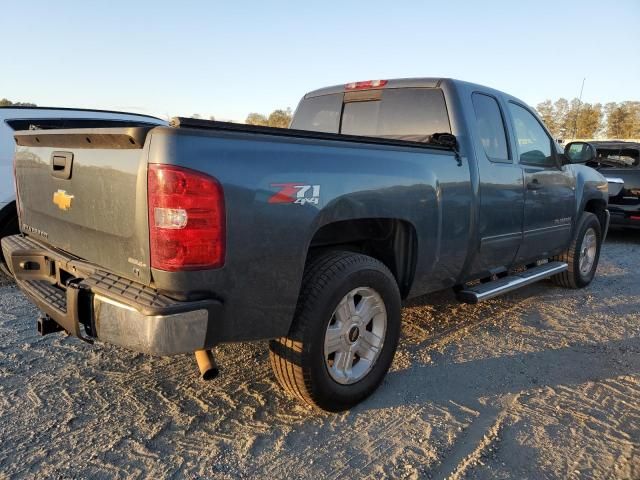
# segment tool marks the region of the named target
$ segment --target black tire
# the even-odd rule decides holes
[[[568,263],[568,270],[552,277],[553,282],[558,285],[567,288],[577,289],[585,287],[590,284],[594,277],[597,269],[600,253],[602,241],[602,232],[600,223],[597,217],[592,213],[584,211],[580,218],[573,238],[568,250],[557,256],[551,259]],[[596,246],[595,259],[589,271],[585,273],[580,271],[580,259],[581,249],[585,235],[592,228],[596,236]]]
[[[394,277],[387,267],[376,259],[364,255],[341,251],[325,253],[311,260],[305,269],[301,291],[293,322],[288,336],[270,341],[270,359],[275,376],[285,391],[307,404],[323,410],[335,412],[346,410],[368,397],[381,383],[393,360],[400,333],[401,300],[398,286]],[[325,334],[339,302],[352,290],[362,286],[373,290],[381,297],[387,314],[386,329],[381,350],[365,376],[354,383],[346,384],[338,383],[330,374],[325,360],[324,349]]]
[[[19,233],[18,218],[17,213],[14,209],[13,211],[11,211],[5,216],[0,220],[0,239],[6,236],[18,234]],[[0,250],[0,275],[4,273],[4,274],[12,278],[12,275],[8,268],[1,249]]]

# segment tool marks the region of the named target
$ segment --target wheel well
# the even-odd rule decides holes
[[[389,218],[367,218],[334,222],[321,227],[312,238],[307,256],[307,260],[315,254],[328,250],[346,250],[365,254],[377,259],[386,265],[395,276],[403,299],[409,292],[413,279],[417,249],[416,233],[414,227],[408,222],[401,220]]]
[[[11,202],[0,210],[0,239],[5,236],[11,235],[19,233],[19,228],[17,215],[16,202]],[[0,251],[0,269],[6,264],[1,248]]]
[[[4,208],[0,209],[0,237],[3,236],[19,233],[17,217],[16,201],[8,203]]]
[[[592,199],[587,202],[585,206],[584,211],[592,213],[596,215],[598,219],[601,226],[603,233],[606,226],[606,216],[605,212],[606,208],[606,202],[601,199]]]

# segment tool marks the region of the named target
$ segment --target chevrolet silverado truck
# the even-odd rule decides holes
[[[21,234],[2,239],[2,248],[19,287],[43,312],[37,323],[41,334],[62,330],[89,342],[96,340],[151,354],[195,353],[203,377],[217,373],[210,350],[222,342],[270,340],[270,357],[275,376],[287,392],[314,407],[330,411],[346,410],[371,394],[382,381],[392,361],[401,329],[401,300],[451,288],[461,302],[475,303],[549,277],[562,287],[584,288],[594,277],[609,220],[607,182],[598,172],[585,166],[591,150],[576,142],[562,152],[533,110],[517,98],[489,88],[452,79],[423,78],[357,82],[313,91],[302,98],[289,130],[182,118],[173,119],[173,125],[16,132],[15,170]]]
[[[113,127],[136,124],[145,125],[166,125],[167,122],[155,117],[124,112],[63,108],[14,106],[0,107],[0,238],[19,233],[18,219],[12,174],[15,145],[13,135],[15,130],[22,130],[101,127]],[[0,271],[8,273],[6,263],[0,251]]]

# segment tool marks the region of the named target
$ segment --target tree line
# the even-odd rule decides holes
[[[570,101],[564,98],[560,98],[554,102],[547,100],[538,104],[536,108],[539,114],[555,138],[560,139],[567,139],[580,138],[584,139],[597,138],[624,139],[640,138],[640,101],[611,102],[606,104],[596,103],[584,103],[576,98]]]
[[[253,125],[267,126],[281,128],[288,128],[292,118],[292,111],[290,107],[286,109],[276,109],[267,116],[262,114],[253,112],[249,113],[245,121],[246,124]]]
[[[1,98],[3,99],[0,99],[0,107],[11,106],[21,106],[36,107],[37,105],[33,103],[23,102],[13,102],[5,98]]]

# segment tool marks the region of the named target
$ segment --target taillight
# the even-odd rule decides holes
[[[151,264],[152,268],[169,271],[207,269],[220,267],[224,264],[225,250],[225,213],[222,187],[214,177],[181,167],[159,164],[150,164],[148,170],[148,196]]]
[[[369,80],[367,81],[353,82],[345,85],[345,90],[353,90],[368,89],[383,88],[388,82],[388,80]]]

